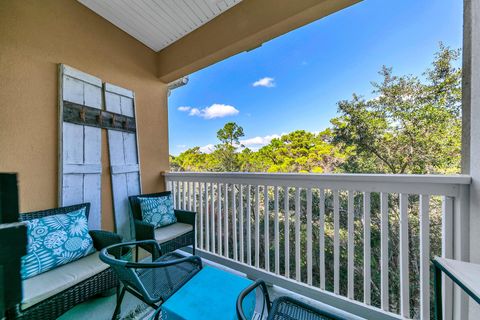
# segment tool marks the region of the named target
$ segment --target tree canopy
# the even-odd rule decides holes
[[[382,80],[378,82],[372,82],[372,93],[374,98],[368,99],[354,93],[350,99],[339,101],[337,105],[339,116],[331,120],[331,127],[317,133],[299,130],[287,134],[275,139],[258,150],[242,147],[240,138],[244,136],[243,128],[234,122],[229,122],[217,132],[218,143],[211,154],[201,152],[199,147],[192,148],[175,157],[171,156],[171,169],[175,171],[232,171],[255,172],[305,172],[326,173],[335,172],[378,173],[457,173],[460,169],[461,135],[461,69],[456,66],[461,54],[459,50],[455,50],[440,44],[439,50],[435,55],[431,66],[421,76],[407,75],[395,75],[392,68],[382,67],[379,73]]]

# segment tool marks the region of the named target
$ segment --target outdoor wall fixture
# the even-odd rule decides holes
[[[186,85],[187,83],[188,85],[189,80],[188,76],[185,76],[168,84],[168,96],[170,96],[172,90],[173,90]]]

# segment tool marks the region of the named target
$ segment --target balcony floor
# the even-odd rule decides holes
[[[116,294],[111,296],[94,298],[79,305],[70,310],[59,318],[59,320],[90,319],[106,320],[111,318],[116,302]],[[127,292],[123,301],[120,319],[129,320],[149,320],[154,310]],[[310,305],[321,308],[326,306],[320,302],[303,296],[277,286],[268,286],[270,297],[272,301],[276,298],[282,296],[289,296],[300,300]],[[233,269],[206,259],[202,258],[204,265],[208,265],[237,275],[245,277],[246,275]],[[260,318],[254,316],[254,320],[260,320]],[[182,251],[178,251],[183,254],[190,255]],[[261,305],[259,302],[257,305]]]

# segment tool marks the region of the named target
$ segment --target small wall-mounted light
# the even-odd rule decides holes
[[[168,84],[168,96],[170,95],[172,90],[176,89],[185,85],[189,82],[189,80],[188,76],[185,76]]]

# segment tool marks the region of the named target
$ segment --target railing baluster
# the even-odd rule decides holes
[[[444,258],[453,259],[453,238],[453,211],[454,199],[451,197],[444,196],[446,197],[442,197],[442,257]],[[443,319],[453,319],[453,284],[451,280],[442,274],[442,297],[443,315]]]
[[[214,191],[215,187],[213,181],[211,184],[211,231],[211,252],[215,253],[216,252],[215,248],[216,250],[215,236],[216,238],[215,229],[215,195]]]
[[[197,181],[193,182],[193,205],[192,203],[193,211],[197,213],[198,213],[197,202]],[[199,236],[198,232],[196,232],[196,236],[195,239],[196,243],[195,245],[196,247],[199,241]],[[196,222],[197,227],[196,230],[198,230],[200,227],[200,222],[198,218],[197,217]]]
[[[275,273],[278,274],[280,273],[280,264],[279,259],[280,255],[279,248],[279,191],[278,186],[275,186],[274,189],[274,235],[275,257]]]
[[[245,212],[244,214],[243,195],[243,185],[240,184],[239,187],[240,191],[239,198],[239,235],[240,255],[240,262],[244,263],[244,225],[243,227],[244,222],[244,218]]]
[[[251,238],[252,240],[251,233],[251,185],[247,185],[247,198],[246,202],[247,206],[246,219],[246,225],[247,231],[246,229],[247,235],[247,263],[248,265],[252,265],[252,249]]]
[[[182,209],[185,210],[186,210],[187,206],[186,199],[186,182],[182,182],[182,197],[183,195],[182,204]]]
[[[176,195],[177,199],[176,200],[176,204],[175,208],[177,209],[181,209],[181,200],[180,195],[181,197],[180,185],[180,181],[176,181]]]
[[[289,187],[285,185],[284,190],[284,222],[285,228],[284,232],[285,244],[284,242],[285,252],[284,256],[285,260],[285,277],[289,278],[290,276],[290,250],[289,246],[290,242],[290,219],[289,196]]]
[[[388,251],[388,193],[380,193],[381,223],[381,254],[380,261],[381,283],[381,308],[386,311],[389,311],[389,294],[388,271],[389,260]]]
[[[300,234],[300,203],[301,205],[300,198],[300,188],[296,186],[295,195],[295,259],[296,275],[296,279],[297,281],[301,281],[301,258],[300,243],[301,239]]]
[[[192,193],[193,197],[192,202],[192,206],[193,210],[191,211],[194,211],[198,213],[197,202],[197,183],[196,181],[192,183],[193,185],[193,189]],[[200,219],[195,219],[195,220],[197,227],[195,230],[195,247],[197,247],[199,242],[200,242],[200,234],[198,231],[200,228]]]
[[[229,200],[228,202],[229,197],[228,194],[229,184],[225,183],[224,186],[225,191],[224,192],[224,204],[225,202],[224,209],[224,256],[228,258],[229,256]]]
[[[171,191],[172,195],[173,205],[174,208],[176,208],[176,199],[175,186],[175,182],[173,181],[168,181],[167,186],[167,191]]]
[[[307,284],[312,285],[312,189],[308,187],[307,192],[307,211],[306,209],[307,225],[306,227],[307,231],[306,235],[307,241]]]
[[[420,224],[420,319],[430,319],[430,249],[430,243],[429,239],[430,235],[430,226],[429,215],[430,197],[427,195],[420,195],[420,216],[419,220]]]
[[[363,205],[364,221],[363,225],[364,229],[364,303],[371,305],[371,220],[370,216],[371,210],[371,200],[370,193],[364,191],[363,196]]]
[[[400,207],[400,311],[402,316],[409,318],[410,316],[409,291],[409,252],[408,245],[409,247],[408,226],[408,194],[401,193],[399,197]]]
[[[269,230],[269,203],[268,190],[268,186],[265,185],[264,188],[264,251],[265,265],[265,269],[266,271],[270,271],[270,251]]]
[[[199,183],[199,213],[200,217],[199,218],[200,222],[199,237],[200,237],[199,246],[200,249],[203,249],[204,243],[204,238],[203,234],[204,228],[204,212],[203,199],[204,195],[205,183]]]
[[[334,214],[334,293],[339,295],[339,270],[340,252],[339,219],[339,190],[333,190]]]
[[[319,259],[320,289],[325,290],[325,193],[323,189],[320,189],[319,194]]]
[[[192,193],[191,182],[187,182],[187,186],[188,200],[188,211],[192,211]]]
[[[348,227],[348,254],[347,252],[348,257],[347,266],[348,270],[347,291],[347,297],[353,300],[354,296],[354,191],[350,190],[348,192],[348,206],[347,211],[348,217],[347,215]]]
[[[197,182],[195,182],[197,181],[193,182],[193,202],[192,207],[193,205],[193,211],[198,212],[197,203],[197,191],[198,185],[197,187]]]
[[[232,207],[232,234],[233,254],[233,258],[236,262],[238,260],[237,241],[237,224],[236,195],[236,191],[235,184],[232,184],[232,191],[231,189],[232,199],[231,203]]]
[[[219,183],[217,183],[217,231],[217,236],[218,240],[217,241],[218,245],[217,252],[218,255],[222,255],[223,249],[222,227],[222,218],[223,214],[222,207],[222,185]]]
[[[211,206],[209,206],[209,197],[208,193],[209,185],[208,183],[205,183],[205,234],[205,247],[207,251],[210,251],[210,214]]]
[[[260,232],[259,234],[260,224],[259,213],[260,209],[259,204],[259,187],[257,184],[255,187],[255,216],[255,265],[258,269],[259,265],[259,260],[260,254],[259,250],[260,246],[259,244],[260,240]]]

